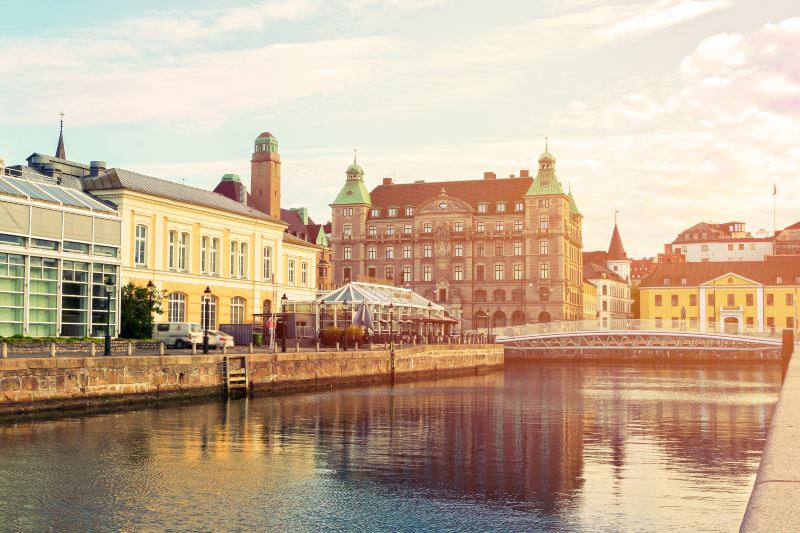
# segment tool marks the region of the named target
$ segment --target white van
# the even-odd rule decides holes
[[[189,347],[193,344],[201,345],[203,340],[203,332],[200,324],[196,323],[180,322],[163,322],[154,324],[152,338],[156,340],[164,342],[167,346],[179,349]]]

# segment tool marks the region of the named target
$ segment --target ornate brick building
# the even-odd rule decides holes
[[[370,192],[365,186],[363,169],[355,163],[347,168],[345,184],[332,204],[332,226],[331,237],[334,283],[341,283],[352,280],[385,280],[398,286],[404,286],[440,303],[468,329],[557,320],[579,320],[582,316],[582,218],[571,192],[565,192],[555,172],[555,158],[547,150],[540,156],[537,176],[533,179],[526,169],[507,179],[497,179],[494,173],[485,172],[483,180],[397,184],[388,177]]]

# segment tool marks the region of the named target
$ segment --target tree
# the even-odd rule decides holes
[[[154,313],[162,313],[162,292],[137,286],[130,282],[122,288],[120,305],[121,315],[121,338],[142,339],[151,338],[154,319]]]

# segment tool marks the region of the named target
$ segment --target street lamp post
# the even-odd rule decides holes
[[[348,312],[347,314],[348,301],[346,298],[343,302],[344,324],[344,331],[343,348],[344,352],[348,350]]]
[[[203,304],[204,302],[204,323],[203,350],[203,354],[209,354],[209,332],[210,312],[211,290],[208,285],[204,291]]]
[[[288,298],[285,292],[281,298],[281,304],[283,319],[282,334],[281,345],[281,349],[282,353],[286,353],[286,345],[287,327],[286,306]]]
[[[110,327],[111,305],[111,297],[114,291],[114,284],[111,276],[108,276],[105,283],[106,307],[107,312],[104,345],[104,356],[111,356],[111,338]]]
[[[431,335],[431,331],[432,327],[431,318],[432,304],[433,303],[429,302],[427,307],[428,315],[428,333],[429,341],[430,343]]]
[[[389,330],[390,348],[393,352],[394,347],[393,330],[393,313],[394,307],[392,302],[390,302],[389,307]]]

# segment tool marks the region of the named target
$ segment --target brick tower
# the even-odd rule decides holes
[[[255,142],[255,146],[251,161],[251,184],[252,198],[255,208],[277,219],[281,219],[280,200],[280,171],[281,163],[277,140],[270,132],[264,132],[259,135]]]

